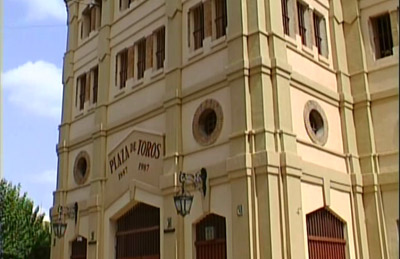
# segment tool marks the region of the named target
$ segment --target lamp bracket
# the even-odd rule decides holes
[[[59,205],[58,208],[58,212],[59,216],[65,215],[64,216],[67,218],[74,218],[76,214],[77,210],[77,204],[72,204],[74,205],[64,206]]]
[[[200,191],[204,197],[206,194],[206,188],[207,172],[205,168],[201,168],[201,170],[200,171],[193,174],[190,173],[180,172],[179,177],[179,181],[182,185],[182,193],[184,193],[184,185],[189,182],[193,183],[196,189]]]

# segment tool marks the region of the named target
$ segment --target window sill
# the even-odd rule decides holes
[[[392,54],[381,58],[374,58],[374,62],[377,63],[383,63],[387,61],[385,60],[388,60],[393,59],[393,58],[398,56],[399,47],[398,46],[394,46],[392,50]]]
[[[295,45],[293,44],[297,43],[294,40],[288,40],[287,48],[307,59],[323,67],[333,73],[335,73],[334,72],[331,67],[331,62],[329,58],[318,54],[318,53],[315,47],[316,52],[303,45],[300,42]],[[301,47],[297,47],[299,46],[298,44],[300,44]]]
[[[144,77],[143,77],[139,79],[133,79],[130,83],[129,85],[131,89],[134,89],[138,87],[144,83]]]
[[[211,43],[211,49],[213,49],[224,43],[226,43],[227,36],[225,35],[217,39],[214,39]]]
[[[150,78],[153,79],[164,73],[164,68],[162,67],[158,69],[153,71]]]
[[[96,107],[93,103],[90,108],[89,107],[87,111],[88,113],[94,111]]]
[[[80,110],[78,114],[74,116],[76,117],[73,118],[77,119],[81,118],[82,116],[83,118],[84,112],[83,110]]]
[[[328,66],[330,65],[329,60],[328,58],[320,54],[318,54],[318,61]]]
[[[95,30],[90,32],[89,35],[83,38],[81,38],[80,43],[80,45],[84,45],[85,44],[93,38],[95,38],[98,34],[98,29]]]
[[[123,88],[118,90],[120,90],[116,95],[115,93],[114,98],[117,98],[125,94],[125,90],[126,86]]]
[[[92,107],[92,108],[85,110],[87,109],[80,110],[77,115],[74,116],[75,121],[76,120],[79,120],[85,118],[90,115],[94,113],[95,111],[95,107]]]
[[[204,50],[203,52],[203,47],[201,47],[195,50],[191,50],[193,51],[189,52],[188,59],[189,61],[203,54]]]
[[[286,42],[292,46],[292,47],[296,48],[297,46],[297,44],[296,39],[295,39],[290,36],[285,34],[285,38]]]
[[[396,54],[394,53],[393,55],[382,58],[375,60],[370,64],[369,63],[368,71],[371,72],[386,68],[399,65],[398,64],[398,54]]]
[[[308,46],[302,45],[302,51],[311,57],[314,58],[314,54],[312,50],[312,48],[311,50]]]

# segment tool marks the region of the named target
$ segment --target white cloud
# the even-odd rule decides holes
[[[7,99],[15,105],[27,111],[36,115],[55,118],[59,120],[61,113],[62,91],[62,70],[58,68],[53,64],[43,61],[38,61],[34,63],[28,62],[14,69],[7,71],[3,74],[3,84]]]
[[[57,171],[55,170],[46,170],[39,174],[34,175],[30,175],[31,179],[29,179],[29,182],[33,184],[53,184],[55,188],[55,186],[57,175]]]
[[[65,4],[63,0],[18,0],[27,7],[27,19],[31,21],[36,21],[43,20],[47,18],[53,18],[59,20],[66,21],[67,14]]]

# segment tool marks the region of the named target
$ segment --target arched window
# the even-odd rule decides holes
[[[309,259],[324,259],[328,258],[333,259],[346,259],[346,241],[344,237],[344,232],[345,224],[339,219],[334,215],[327,210],[323,208],[306,215],[307,229]]]
[[[116,251],[116,259],[160,259],[160,216],[159,209],[142,203],[139,203],[122,216],[121,218],[117,220],[117,229],[116,238],[117,242]]]
[[[72,246],[71,259],[86,259],[87,251],[87,239],[83,237],[78,237],[72,242]]]
[[[225,218],[214,214],[210,214],[196,224],[196,240],[195,244],[196,248],[196,259],[226,259],[226,227]]]

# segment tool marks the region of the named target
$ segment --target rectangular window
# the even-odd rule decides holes
[[[299,34],[301,38],[302,42],[303,45],[307,45],[307,32],[306,19],[307,11],[306,13],[307,8],[308,7],[299,2],[297,2],[298,21]]]
[[[215,19],[216,31],[216,37],[217,39],[221,37],[226,35],[227,19],[227,11],[226,0],[215,0],[215,11],[216,15]]]
[[[122,11],[128,9],[130,5],[133,1],[134,0],[120,0],[119,3],[119,7],[120,11]]]
[[[165,27],[162,27],[155,32],[156,38],[156,68],[159,69],[164,67],[165,53]]]
[[[138,79],[140,79],[144,77],[144,73],[146,66],[146,39],[144,38],[137,43],[137,50],[138,56],[137,63]]]
[[[284,32],[286,35],[290,35],[290,30],[289,23],[290,21],[288,9],[288,0],[282,0],[282,14],[283,26]]]
[[[377,59],[382,58],[393,55],[393,43],[392,36],[390,19],[390,15],[389,14],[385,14],[371,19],[374,33],[375,54],[376,58]]]
[[[326,22],[325,18],[321,15],[317,13],[314,12],[313,14],[314,34],[315,44],[318,50],[319,54],[325,57],[328,57],[328,40],[327,33]]]
[[[129,50],[125,49],[124,50],[119,53],[118,52],[117,59],[117,69],[116,67],[117,75],[116,75],[118,82],[117,80],[117,84],[121,90],[123,88],[126,86],[127,75],[128,63],[128,51]]]
[[[102,1],[97,0],[92,4],[88,5],[82,13],[81,34],[81,38],[85,38],[89,36],[90,32],[95,31],[100,27],[101,23],[101,10],[102,6],[101,3]]]
[[[81,37],[82,39],[88,37],[91,29],[91,21],[90,17],[91,11],[89,7],[85,9],[82,14],[81,31]]]
[[[79,110],[83,110],[84,108],[86,89],[86,74],[82,74],[84,75],[79,76],[77,82],[78,80],[79,96]]]
[[[93,68],[91,72],[93,80],[93,97],[92,101],[93,103],[97,103],[98,89],[98,66],[94,67],[96,68]]]
[[[193,30],[194,48],[195,50],[200,48],[203,46],[204,32],[204,13],[203,4],[201,4],[196,7],[192,9],[193,19]]]
[[[322,54],[322,49],[321,45],[322,43],[322,39],[321,35],[320,26],[322,19],[323,18],[315,13],[313,15],[314,29],[314,33],[315,43],[319,54]]]

